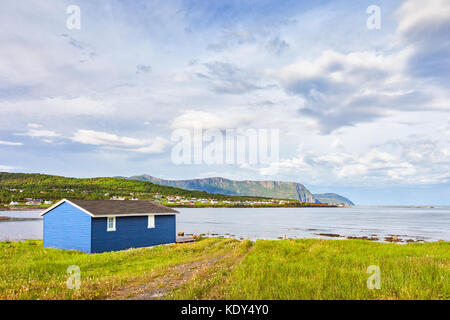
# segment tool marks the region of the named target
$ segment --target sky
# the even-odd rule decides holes
[[[0,171],[45,173],[74,177],[127,176],[145,174],[168,179],[186,179],[216,176],[239,180],[276,180],[301,182],[314,193],[337,192],[362,205],[450,205],[450,0],[364,1],[282,1],[278,0],[202,1],[105,1],[1,0],[0,9]],[[228,129],[277,131],[277,157],[269,163],[206,162],[177,163],[172,155],[178,143],[174,136],[182,130],[193,130],[197,127],[224,135]],[[379,16],[374,16],[371,6],[379,9]],[[79,15],[72,9],[73,4],[79,9]]]

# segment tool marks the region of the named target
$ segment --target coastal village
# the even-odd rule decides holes
[[[188,197],[176,195],[162,195],[157,193],[151,198],[146,197],[142,200],[152,200],[168,206],[179,207],[231,207],[236,206],[240,207],[289,206],[330,206],[327,204],[308,203],[291,200],[272,199],[256,200],[223,200],[212,198],[204,198]],[[47,207],[55,203],[53,200],[38,199],[25,197],[18,200],[13,200],[7,204],[10,208],[26,206],[31,207]],[[140,200],[138,196],[131,192],[129,196],[124,196],[110,195],[108,192],[103,195],[111,200],[122,201],[128,200],[133,201]],[[10,191],[23,193],[23,190],[10,189]],[[69,190],[68,193],[74,192],[74,190]],[[83,191],[84,194],[88,194],[88,191]]]
[[[64,198],[70,199],[132,201],[141,200],[152,200],[170,207],[293,207],[336,207],[336,204],[320,203],[309,202],[272,196],[264,197],[259,196],[231,195],[194,190],[188,190],[174,187],[157,185],[150,182],[116,178],[98,178],[80,179],[34,174],[22,174],[0,173],[0,210],[17,210],[21,208],[36,209],[42,209],[47,208]]]

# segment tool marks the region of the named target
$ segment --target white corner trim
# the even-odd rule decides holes
[[[71,204],[73,206],[87,214],[92,217],[94,217],[94,215],[87,210],[66,199],[63,199],[57,203],[53,206],[49,208],[42,213],[41,212],[41,216],[45,215],[45,214],[54,209],[60,205],[66,202]]]
[[[63,199],[52,206],[48,208],[39,215],[42,216],[49,212],[50,211],[57,207],[64,202],[65,202],[65,199]]]
[[[147,229],[152,229],[156,228],[155,215],[148,215],[147,224]]]

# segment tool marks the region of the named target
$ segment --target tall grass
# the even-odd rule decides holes
[[[164,272],[164,268],[184,262],[198,260],[216,254],[221,251],[230,251],[229,247],[237,243],[236,240],[207,239],[188,245],[167,245],[150,248],[133,249],[122,251],[97,254],[87,254],[77,251],[42,248],[42,241],[33,240],[21,242],[0,242],[0,299],[99,299],[106,298],[118,286],[150,273]],[[66,283],[69,276],[66,272],[69,265],[79,266],[81,271],[81,290],[68,290]]]
[[[342,241],[332,240],[305,239],[303,240],[273,241],[256,241],[254,249],[232,273],[226,289],[227,298],[234,299],[450,299],[450,243],[417,243],[404,245],[368,242],[361,240]],[[367,279],[372,275],[367,273],[367,268],[372,265],[380,267],[381,289],[367,289]]]

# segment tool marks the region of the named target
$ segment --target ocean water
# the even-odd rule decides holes
[[[394,235],[403,240],[443,241],[450,241],[450,208],[371,208],[353,207],[351,208],[181,208],[177,209],[180,213],[177,217],[177,232],[183,232],[187,234],[203,234],[207,236],[220,236],[251,239],[279,239],[285,235],[289,238],[329,238],[321,234],[337,234],[343,236],[359,236],[377,237],[382,241],[387,237]],[[18,221],[0,222],[0,240],[42,239],[42,220],[32,220],[30,221]],[[20,218],[39,218],[40,211],[1,211],[0,216],[4,216]]]

